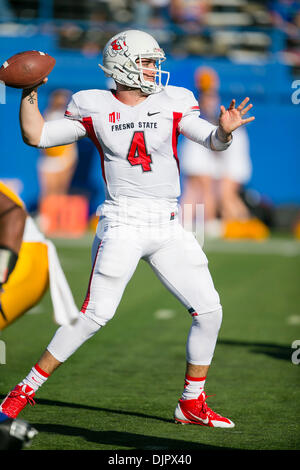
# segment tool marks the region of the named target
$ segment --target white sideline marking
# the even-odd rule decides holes
[[[54,244],[55,246],[59,248],[72,247],[84,247],[82,248],[90,247],[91,249],[93,243],[94,235],[90,233],[89,233],[79,238],[49,238]]]
[[[211,252],[230,253],[274,255],[292,257],[300,255],[300,242],[296,240],[284,240],[270,239],[262,242],[252,241],[235,241],[237,242],[221,240],[207,240],[204,244],[204,251]]]
[[[292,315],[287,318],[287,323],[290,325],[300,325],[300,315]]]
[[[173,318],[175,315],[175,311],[168,309],[160,309],[155,312],[154,313],[154,317],[161,320],[167,320]]]
[[[32,308],[28,311],[27,311],[26,315],[36,314],[40,314],[43,313],[44,310],[43,309],[40,305],[38,305]]]
[[[276,239],[269,239],[265,241],[238,241],[216,240],[212,240],[206,239],[204,243],[204,251],[207,252],[230,253],[252,254],[273,255],[292,257],[300,255],[300,241],[296,240]],[[92,246],[94,236],[91,232],[82,237],[77,239],[52,238],[52,242],[59,248],[68,247],[80,247],[84,248]]]

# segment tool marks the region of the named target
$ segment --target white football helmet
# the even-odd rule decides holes
[[[103,52],[103,65],[99,64],[100,68],[104,71],[105,75],[112,78],[118,83],[134,88],[140,88],[144,94],[158,93],[168,84],[169,78],[169,72],[161,71],[161,64],[166,58],[164,52],[160,47],[156,40],[149,34],[138,30],[129,30],[120,33],[111,38],[106,45]],[[141,58],[156,60],[155,70],[147,68],[147,71],[155,72],[155,81],[145,80],[143,74],[143,69],[141,65]],[[162,85],[162,75],[165,74],[165,83]]]

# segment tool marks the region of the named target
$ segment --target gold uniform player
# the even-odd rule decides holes
[[[77,309],[57,256],[53,243],[46,239],[36,226],[33,220],[28,214],[22,200],[0,180],[0,318],[0,330],[3,330],[39,302],[47,290],[50,282],[50,291],[54,309],[55,321],[60,324],[68,323],[77,317]]]

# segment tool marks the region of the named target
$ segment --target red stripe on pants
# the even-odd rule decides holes
[[[80,312],[85,313],[90,299],[90,291],[92,278],[93,276],[96,263],[96,262],[100,248],[102,244],[102,240],[100,240],[97,251],[94,261],[93,265],[92,270],[89,281],[87,293]]]

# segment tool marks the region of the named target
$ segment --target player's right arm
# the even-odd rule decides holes
[[[25,143],[31,146],[37,146],[39,143],[43,128],[44,124],[44,120],[39,110],[38,105],[38,100],[37,87],[30,89],[23,89],[22,95],[19,115],[21,131],[23,140]]]
[[[20,108],[20,123],[22,136],[25,143],[31,146],[41,148],[46,148],[70,144],[86,136],[86,131],[83,125],[77,119],[62,119],[46,122],[40,112],[38,106],[38,87],[34,87],[36,88],[23,90]]]

